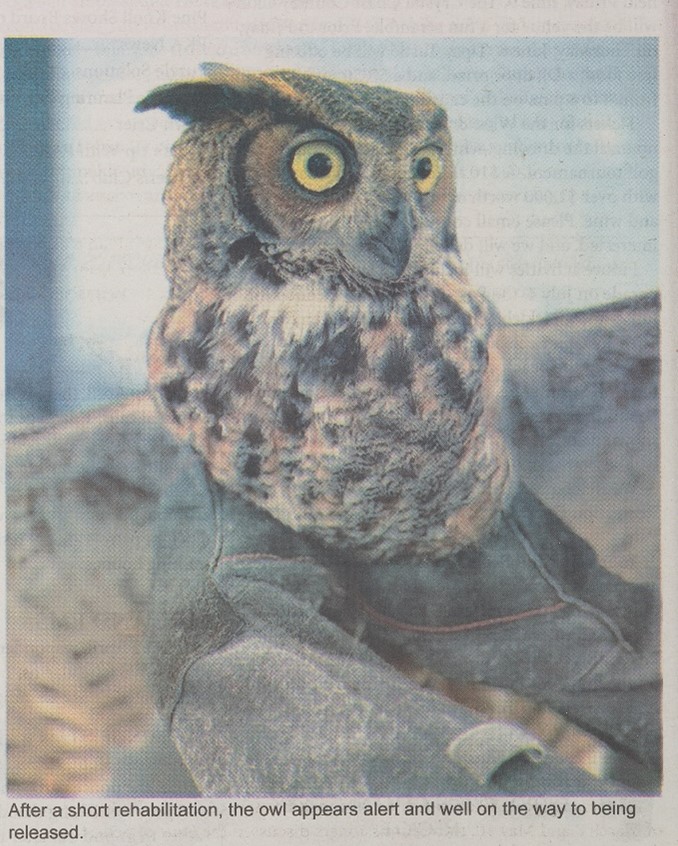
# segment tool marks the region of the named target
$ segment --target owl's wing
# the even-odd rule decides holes
[[[10,432],[7,445],[8,665],[8,789],[24,794],[63,794],[96,792],[106,786],[110,748],[142,739],[153,713],[141,666],[142,632],[150,575],[151,541],[156,503],[177,451],[157,420],[150,399],[141,396],[86,415],[47,421]]]
[[[10,433],[7,451],[8,602],[8,772],[10,788],[20,793],[92,793],[106,784],[110,748],[142,738],[153,714],[141,664],[143,626],[150,578],[151,539],[159,494],[174,473],[178,449],[162,429],[149,398],[139,397],[82,416],[45,422]],[[518,472],[535,491],[598,550],[603,565],[630,579],[647,580],[655,577],[658,561],[658,298],[648,297],[594,311],[502,328],[500,341],[506,357],[507,426],[515,444]]]
[[[657,581],[659,561],[659,378],[659,294],[649,294],[590,310],[519,325],[509,325],[500,330],[499,341],[505,360],[506,384],[505,405],[509,439],[514,443],[518,474],[557,514],[594,547],[603,566],[630,581]]]

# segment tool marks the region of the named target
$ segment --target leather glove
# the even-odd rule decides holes
[[[509,506],[479,543],[469,546],[442,563],[406,562],[350,569],[353,590],[368,619],[368,639],[381,651],[398,651],[415,663],[452,679],[478,682],[509,689],[549,706],[619,750],[656,769],[660,763],[660,703],[659,600],[657,591],[648,585],[630,584],[600,567],[593,550],[525,487],[520,485]]]
[[[528,659],[515,663],[524,621],[554,622],[568,616],[569,599],[555,598],[559,610],[515,620],[516,647],[504,657],[514,661],[514,672],[534,671],[528,683],[514,678],[510,669],[495,660],[482,639],[480,656],[444,658],[446,648],[455,652],[462,641],[472,654],[471,641],[457,640],[457,635],[401,630],[401,620],[449,621],[440,602],[419,616],[440,593],[440,580],[413,576],[386,602],[381,592],[404,566],[398,563],[368,570],[338,559],[334,553],[313,546],[263,512],[231,495],[212,482],[195,458],[165,497],[157,536],[148,664],[159,707],[170,722],[172,737],[201,792],[211,795],[352,795],[622,794],[629,791],[592,777],[552,753],[519,728],[491,722],[431,691],[422,690],[325,614],[330,608],[340,624],[349,619],[354,600],[370,608],[370,635],[376,642],[390,639],[418,659],[434,662],[441,669],[460,670],[465,677],[492,676],[530,689],[547,676],[533,638],[523,647]],[[458,564],[450,564],[448,594],[462,593],[476,583],[472,607],[485,613],[492,604],[505,608],[501,596],[481,598],[495,580],[474,582],[469,575],[454,587]],[[586,623],[574,645],[585,648],[600,626],[617,643],[608,623],[575,607]],[[500,651],[509,622],[476,630]],[[409,567],[425,574],[436,569],[424,562]],[[580,631],[573,619],[567,633]],[[593,667],[585,679],[597,677]]]

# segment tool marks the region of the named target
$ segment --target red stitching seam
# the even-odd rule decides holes
[[[356,597],[357,604],[366,614],[380,624],[399,630],[418,633],[437,634],[448,634],[476,629],[484,628],[496,625],[513,622],[532,617],[554,613],[561,610],[567,606],[567,602],[560,602],[553,605],[529,610],[510,615],[451,626],[429,626],[413,624],[402,622],[382,614],[369,606],[362,598]]]
[[[382,614],[371,607],[360,597],[356,595],[355,599],[359,607],[371,618],[382,625],[399,630],[417,633],[440,634],[447,634],[489,627],[528,618],[557,612],[566,607],[568,603],[562,601],[553,605],[528,610],[510,615],[451,626],[429,626],[406,623]],[[290,560],[272,554],[240,553],[227,556],[220,556],[219,563],[225,560],[238,561],[253,560],[286,561]],[[310,556],[301,556],[291,559],[298,562],[314,561]]]

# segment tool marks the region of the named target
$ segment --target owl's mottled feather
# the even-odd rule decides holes
[[[486,523],[498,507],[506,482],[506,454],[488,419],[493,403],[488,387],[497,377],[488,371],[488,316],[482,301],[460,283],[453,287],[446,278],[448,293],[423,283],[393,300],[361,302],[340,291],[323,299],[328,306],[306,330],[296,333],[294,312],[287,310],[284,285],[262,303],[240,297],[225,304],[219,292],[201,283],[180,305],[168,307],[154,328],[150,346],[150,375],[173,428],[197,448],[218,480],[269,510],[280,520],[329,544],[350,548],[369,558],[411,554],[438,555],[473,538],[479,522]]]
[[[209,80],[166,87],[148,96],[141,108],[163,107],[191,123],[176,145],[165,196],[167,211],[166,269],[172,285],[169,301],[155,324],[149,343],[149,381],[173,431],[198,449],[216,480],[266,509],[284,523],[324,543],[369,560],[389,560],[406,556],[440,557],[478,537],[501,508],[509,483],[510,461],[498,429],[497,399],[501,367],[491,336],[496,321],[489,305],[466,281],[454,237],[454,185],[449,134],[443,110],[426,96],[283,71],[258,76],[219,66],[209,66]],[[339,183],[319,192],[297,183],[292,158],[303,145],[316,144],[316,180],[325,176],[332,155],[343,159]],[[196,109],[190,110],[190,85],[195,86]]]

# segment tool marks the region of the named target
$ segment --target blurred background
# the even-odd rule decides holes
[[[164,214],[161,199],[171,147],[182,127],[162,113],[134,114],[133,105],[154,86],[198,75],[200,61],[219,61],[250,70],[291,68],[429,93],[447,108],[454,138],[458,193],[457,220],[461,249],[473,283],[491,297],[507,321],[527,321],[558,312],[581,309],[652,290],[658,287],[658,42],[653,38],[344,39],[240,39],[224,38],[85,40],[9,39],[5,41],[6,186],[6,387],[9,422],[83,409],[145,389],[145,336],[168,291],[162,268]]]

